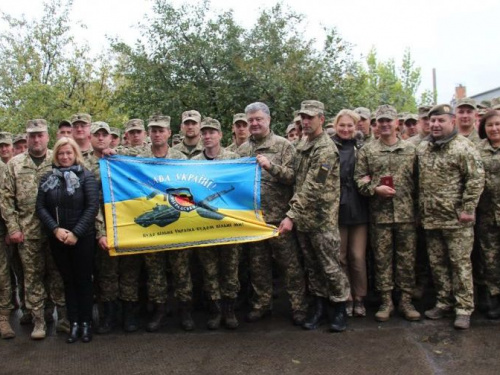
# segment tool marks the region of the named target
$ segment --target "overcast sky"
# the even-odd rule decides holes
[[[376,48],[380,59],[394,58],[399,65],[405,49],[409,48],[416,65],[422,68],[422,80],[420,91],[432,88],[432,68],[437,69],[438,102],[449,102],[454,94],[454,88],[459,84],[466,86],[468,95],[474,95],[500,86],[500,49],[497,44],[500,34],[500,0],[478,0],[474,2],[459,0],[351,0],[342,1],[314,0],[287,0],[282,3],[305,16],[308,37],[320,39],[324,36],[323,27],[336,27],[344,39],[354,45],[354,55],[358,58],[367,54],[372,47]],[[88,26],[85,32],[74,30],[78,39],[86,39],[97,53],[107,45],[106,36],[117,36],[129,43],[133,43],[139,36],[137,25],[146,13],[150,13],[151,0],[74,0],[72,19],[81,21]],[[224,10],[233,9],[235,18],[243,27],[251,27],[262,8],[269,7],[272,1],[211,0],[212,8]],[[24,13],[28,19],[36,17],[41,13],[42,0],[0,0],[0,10],[11,15],[18,16]],[[182,4],[182,0],[171,0],[176,5]]]

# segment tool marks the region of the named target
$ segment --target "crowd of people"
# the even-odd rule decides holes
[[[381,300],[375,319],[380,322],[388,321],[396,308],[409,322],[423,319],[413,302],[431,281],[436,295],[435,307],[422,313],[429,320],[454,315],[454,328],[469,329],[471,312],[477,307],[492,319],[500,319],[500,107],[479,111],[475,101],[465,97],[454,105],[420,106],[418,114],[400,114],[390,105],[381,105],[372,113],[368,108],[344,109],[328,121],[323,103],[315,100],[304,100],[283,137],[272,132],[270,107],[258,101],[233,116],[232,133],[233,143],[223,148],[221,123],[192,109],[182,113],[181,134],[171,136],[170,116],[154,115],[147,120],[132,119],[125,124],[124,133],[101,121],[93,122],[90,114],[80,113],[60,122],[53,151],[49,149],[48,123],[42,119],[28,120],[24,136],[0,131],[0,207],[2,219],[0,226],[0,334],[3,339],[16,337],[10,322],[12,310],[21,308],[20,324],[33,324],[31,339],[44,339],[47,333],[46,323],[56,320],[57,332],[67,332],[67,343],[92,341],[93,333],[108,334],[121,323],[126,333],[140,329],[141,285],[145,281],[147,302],[153,307],[145,327],[148,332],[158,331],[167,321],[171,311],[169,289],[177,300],[181,328],[187,331],[194,330],[193,301],[203,300],[207,315],[207,329],[236,329],[240,324],[234,311],[242,294],[250,306],[244,321],[251,323],[263,319],[272,312],[274,264],[282,277],[289,300],[292,324],[311,331],[327,320],[330,332],[345,332],[349,317],[366,317],[365,298],[368,292],[368,267],[373,273],[374,287]],[[153,158],[215,160],[254,157],[261,168],[261,209],[266,222],[277,227],[280,235],[267,240],[245,244],[120,256],[109,256],[98,159],[114,154]],[[99,324],[93,328],[93,304],[99,303]]]

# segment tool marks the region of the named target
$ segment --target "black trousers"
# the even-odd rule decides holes
[[[62,243],[54,237],[51,237],[50,244],[54,260],[58,268],[64,283],[65,295],[68,318],[70,322],[92,322],[93,294],[93,284],[92,280],[94,256],[95,252],[95,233],[90,233],[84,237],[78,239],[77,243],[73,246],[69,246]]]

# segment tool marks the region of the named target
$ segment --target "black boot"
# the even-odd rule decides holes
[[[82,342],[87,343],[89,343],[92,339],[92,330],[91,323],[89,322],[82,322],[81,325],[81,338]]]
[[[313,304],[308,312],[308,316],[302,327],[308,330],[312,330],[316,329],[319,325],[324,315],[324,298],[315,296],[314,299]]]
[[[80,329],[79,324],[76,322],[72,322],[70,326],[70,332],[68,337],[66,341],[68,343],[73,343],[77,341],[79,337]]]
[[[137,302],[123,301],[124,316],[123,321],[124,330],[127,332],[136,332],[139,328],[139,323],[137,315],[137,306],[138,306]]]
[[[491,302],[490,293],[488,287],[485,285],[477,285],[476,290],[477,294],[476,301],[478,311],[482,313],[487,313],[491,308]]]
[[[221,315],[221,309],[220,300],[211,300],[213,301],[209,301],[209,317],[207,321],[207,328],[210,330],[214,330],[219,329],[222,316]]]
[[[234,311],[235,309],[236,299],[228,299],[224,300],[223,308],[224,322],[225,327],[229,329],[234,329],[238,328],[239,324]]]
[[[338,302],[336,303],[330,303],[328,308],[329,312],[328,314],[329,318],[329,324],[330,322],[329,328],[331,332],[342,332],[346,330],[347,326],[347,319],[346,302]]]
[[[96,331],[99,334],[106,334],[111,332],[117,323],[117,309],[115,301],[102,302],[102,317],[99,321],[99,325]]]
[[[194,328],[194,322],[191,315],[192,309],[192,302],[190,301],[180,301],[179,305],[179,309],[181,322],[181,327],[186,331],[192,331]]]
[[[167,315],[167,310],[166,303],[157,303],[159,304],[155,304],[155,308],[154,313],[147,325],[146,330],[149,332],[155,332],[165,323],[165,319]]]
[[[488,311],[486,316],[490,319],[500,319],[500,296],[492,296],[491,299],[491,307]]]

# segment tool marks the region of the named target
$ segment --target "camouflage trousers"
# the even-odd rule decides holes
[[[98,297],[101,302],[109,302],[117,300],[119,296],[119,263],[122,257],[116,256],[110,256],[108,252],[97,248],[97,255],[96,257],[98,273],[97,288],[99,294]]]
[[[248,247],[248,260],[250,275],[250,280],[253,290],[253,295],[250,303],[253,309],[271,309],[272,295],[272,257],[276,260],[281,271],[283,272],[285,281],[285,288],[289,296],[289,300],[293,311],[307,311],[305,278],[303,270],[299,260],[299,250],[295,235],[291,232],[286,234],[263,241],[251,243]]]
[[[456,314],[471,315],[474,309],[472,267],[470,258],[474,240],[474,235],[473,228],[464,227],[457,229],[426,230],[427,247],[433,280],[437,295],[436,300],[436,306],[443,309],[448,309],[454,306]]]
[[[18,290],[19,300],[21,307],[24,307],[25,303],[24,288],[24,276],[22,264],[19,254],[18,248],[17,244],[12,244],[7,247],[7,253],[11,271],[11,284],[13,289],[17,286]]]
[[[240,288],[238,277],[239,255],[239,250],[237,246],[234,245],[207,247],[195,249],[203,270],[203,290],[210,300],[220,300],[221,298],[236,299]]]
[[[5,243],[5,236],[0,236],[0,310],[13,310],[14,308],[12,301],[12,292],[10,270],[7,252],[7,247],[8,247]]]
[[[181,301],[190,301],[192,298],[192,285],[189,267],[189,251],[179,251],[174,251],[124,256],[120,259],[119,268],[120,279],[119,284],[119,293],[122,300],[135,302],[139,300],[139,277],[144,263],[147,275],[147,291],[149,301],[155,303],[166,303],[168,294],[168,289],[166,271],[166,261],[167,257],[171,265],[174,288],[174,295]]]
[[[64,286],[59,272],[56,266],[49,248],[47,240],[39,240],[25,239],[23,243],[18,244],[18,249],[23,267],[25,291],[25,303],[28,310],[37,310],[44,307],[47,294],[50,296],[50,300],[58,306],[65,306],[64,291]]]
[[[496,225],[481,224],[476,227],[482,258],[484,261],[484,274],[485,282],[492,296],[500,296],[500,227]]]
[[[342,267],[340,261],[340,236],[338,228],[322,232],[303,232],[297,231],[297,238],[304,256],[305,267],[308,280],[310,293],[315,296],[326,298],[332,302],[343,302],[348,299],[350,292],[350,286],[347,276]]]
[[[416,244],[416,229],[414,223],[394,223],[392,224],[372,224],[370,228],[372,234],[371,238],[374,255],[375,285],[376,289],[380,292],[388,292],[393,290],[395,285],[397,289],[409,294],[413,293],[415,286]]]

